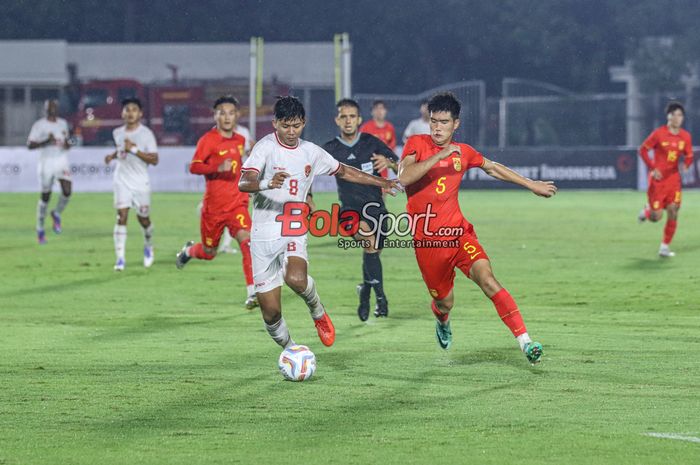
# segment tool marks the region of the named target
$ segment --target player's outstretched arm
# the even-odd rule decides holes
[[[536,195],[548,198],[556,194],[557,188],[552,181],[535,181],[525,177],[505,166],[499,163],[484,158],[484,163],[481,168],[488,174],[493,177],[500,180],[520,185],[531,191]]]
[[[340,163],[340,167],[336,175],[337,178],[350,182],[359,184],[376,186],[384,189],[392,195],[395,196],[397,191],[403,191],[403,190],[396,179],[392,180],[386,179],[368,174],[355,168],[342,163]]]
[[[264,190],[281,188],[286,178],[290,176],[287,172],[276,172],[272,179],[268,181],[266,186],[261,186],[258,172],[254,170],[244,170],[240,178],[238,187],[241,192],[255,193]]]
[[[455,153],[461,154],[461,150],[459,146],[450,144],[439,152],[426,160],[416,162],[415,154],[410,154],[404,157],[399,164],[398,171],[398,178],[402,186],[407,186],[416,182],[424,176],[434,165]]]

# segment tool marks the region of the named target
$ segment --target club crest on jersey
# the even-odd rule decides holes
[[[305,176],[308,177],[310,176],[311,172],[311,165],[306,165],[304,169]]]
[[[685,141],[679,141],[678,143],[678,147],[680,150],[684,150],[685,145]]]
[[[429,289],[429,291],[430,295],[434,298],[436,298],[438,297],[438,293],[437,290],[433,289]]]
[[[455,171],[460,172],[462,169],[461,158],[453,158],[452,160]]]

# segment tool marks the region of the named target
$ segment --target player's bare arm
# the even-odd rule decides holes
[[[493,177],[500,180],[520,185],[531,191],[536,195],[548,198],[556,194],[557,188],[552,181],[535,181],[525,177],[505,166],[499,163],[484,158],[484,163],[481,168],[488,174]]]
[[[104,160],[107,165],[112,161],[117,158],[117,151],[115,151],[105,156],[105,160]]]
[[[391,160],[383,155],[377,153],[373,153],[371,159],[373,163],[373,170],[380,172],[386,169],[392,169],[395,173],[397,170],[397,163]]]
[[[50,133],[47,139],[42,142],[29,141],[28,145],[28,149],[32,150],[44,147],[55,143],[55,138],[52,133]]]
[[[403,158],[399,164],[398,171],[398,178],[401,184],[405,186],[415,183],[425,175],[434,165],[455,153],[461,155],[461,150],[458,145],[450,144],[433,156],[420,162],[416,162],[414,153]]]
[[[153,153],[143,152],[137,149],[136,145],[128,139],[125,139],[124,145],[126,151],[136,156],[142,160],[146,163],[154,166],[158,164],[158,154],[154,152]]]
[[[396,191],[403,191],[403,190],[396,179],[392,180],[385,179],[381,177],[371,175],[363,172],[353,167],[340,163],[340,167],[336,175],[337,178],[350,182],[358,184],[377,186],[387,190],[392,196],[396,196]]]
[[[272,179],[268,181],[267,186],[261,186],[258,173],[254,171],[244,171],[239,181],[239,190],[242,192],[255,193],[264,190],[281,188],[286,178],[290,176],[287,172],[276,172]]]

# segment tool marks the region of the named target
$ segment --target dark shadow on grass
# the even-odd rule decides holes
[[[522,353],[516,348],[511,348],[499,347],[497,348],[486,348],[474,351],[470,351],[452,355],[451,360],[451,364],[462,365],[476,365],[484,363],[495,363],[507,365],[526,371],[536,375],[544,375],[547,373],[541,370],[541,365],[535,366],[530,365]]]
[[[26,296],[32,294],[50,294],[54,292],[74,292],[82,288],[100,284],[114,280],[114,275],[104,275],[102,276],[95,277],[69,282],[64,282],[41,286],[15,289],[11,291],[0,293],[0,297],[5,297]]]
[[[160,316],[149,316],[134,321],[132,326],[107,332],[93,337],[94,340],[109,341],[143,335],[152,334],[165,331],[169,331],[176,328],[191,326],[214,325],[212,324],[231,320],[230,316],[194,320],[189,318]]]
[[[633,258],[635,259],[630,259],[628,263],[624,264],[621,268],[625,269],[641,271],[664,271],[668,268],[671,263],[673,259],[651,258]]]

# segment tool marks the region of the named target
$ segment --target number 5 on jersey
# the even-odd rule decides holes
[[[447,178],[445,176],[441,177],[437,180],[437,186],[435,190],[438,195],[442,194],[445,192],[446,188],[445,182]]]

